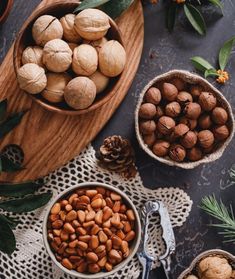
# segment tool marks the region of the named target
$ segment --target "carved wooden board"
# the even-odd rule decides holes
[[[144,23],[142,7],[140,1],[136,0],[129,9],[117,21],[122,34],[127,53],[127,65],[121,79],[120,85],[117,89],[116,93],[110,101],[97,110],[81,116],[66,116],[50,112],[44,109],[36,103],[32,102],[31,98],[19,90],[16,79],[13,67],[13,47],[11,47],[0,68],[0,99],[7,98],[9,102],[9,111],[21,111],[29,108],[29,111],[19,126],[3,139],[0,145],[0,149],[9,144],[17,144],[21,146],[24,152],[24,167],[27,169],[11,174],[5,174],[1,175],[1,179],[10,182],[36,179],[44,176],[66,163],[81,152],[95,137],[111,117],[122,101],[127,93],[136,74],[141,56],[143,46],[144,32]],[[45,0],[38,6],[42,6],[54,1],[52,0]]]

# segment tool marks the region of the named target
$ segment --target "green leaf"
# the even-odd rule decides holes
[[[208,0],[209,2],[216,6],[220,8],[223,13],[223,6],[221,2],[219,1],[221,0]]]
[[[190,58],[190,60],[191,60],[194,67],[198,70],[204,73],[206,70],[210,70],[212,69],[216,70],[214,68],[208,61],[201,57],[197,56]]]
[[[3,172],[12,172],[19,171],[23,169],[24,169],[20,164],[16,163],[15,163],[11,160],[5,156],[3,154],[0,158],[1,159],[2,169]]]
[[[205,35],[206,33],[206,28],[204,19],[200,12],[197,8],[190,4],[185,4],[184,7],[184,11],[186,16],[193,27],[200,35]]]
[[[10,225],[8,221],[4,218],[0,218],[0,251],[1,251],[10,255],[13,253],[16,248],[16,242],[15,237],[13,233]]]
[[[40,183],[37,183],[29,181],[30,182],[18,183],[9,184],[7,183],[0,183],[0,196],[11,197],[21,197],[27,195],[32,194],[37,190],[44,184]]]
[[[24,198],[18,199],[14,199],[0,202],[0,208],[6,211],[12,212],[15,213],[20,213],[33,211],[43,206],[48,203],[52,196],[52,193],[49,192],[47,193],[35,195],[31,195]]]
[[[26,112],[18,112],[20,113],[16,113],[8,117],[4,122],[0,124],[0,139],[2,138],[18,125],[21,121],[23,117]]]
[[[103,5],[102,5],[101,9],[106,13],[112,18],[114,19],[121,15],[126,9],[128,9],[131,4],[132,4],[133,0],[110,0],[110,1]]]
[[[111,0],[83,0],[81,4],[79,4],[79,5],[74,11],[74,13],[78,13],[78,12],[88,8],[94,8],[102,5],[110,1]]]
[[[15,229],[18,224],[20,224],[20,221],[17,220],[13,218],[0,214],[0,221],[3,220],[7,222],[8,222],[8,223],[11,228],[11,229]]]
[[[178,9],[176,4],[174,3],[172,3],[167,10],[166,17],[166,26],[168,30],[168,31],[172,32],[174,29],[176,17],[177,11]]]
[[[205,78],[212,76],[213,77],[218,77],[219,75],[215,69],[208,69],[210,70],[206,70],[204,74]]]
[[[7,99],[5,99],[1,101],[0,104],[0,121],[4,120],[7,110]]]
[[[233,45],[234,47],[235,40],[235,36],[233,37],[224,43],[224,44],[220,50],[219,55],[219,65],[221,70],[224,70],[227,64],[232,51]]]

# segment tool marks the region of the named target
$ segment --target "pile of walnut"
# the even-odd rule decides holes
[[[49,15],[44,15],[38,18],[33,25],[32,30],[32,35],[36,45],[27,47],[22,54],[22,62],[23,66],[19,69],[17,77],[20,88],[31,94],[36,94],[41,93],[44,98],[52,103],[59,103],[64,101],[72,108],[78,110],[87,108],[94,102],[96,95],[104,91],[108,85],[110,78],[120,75],[124,68],[126,61],[126,53],[123,47],[118,41],[114,40],[108,41],[105,36],[110,27],[109,17],[103,12],[97,9],[86,9],[75,16],[74,14],[67,14],[59,20],[53,16]]]
[[[227,139],[230,133],[229,129],[227,125],[228,121],[228,112],[221,106],[219,102],[213,94],[209,92],[203,92],[203,88],[197,85],[191,85],[187,84],[181,79],[175,78],[169,83],[167,82],[159,84],[159,88],[155,87],[151,87],[146,93],[144,97],[144,101],[139,110],[139,128],[144,141],[156,156],[170,158],[174,161],[178,162],[189,161],[197,161],[203,158],[205,154],[211,153],[221,144]]]
[[[128,209],[119,194],[112,192],[101,187],[91,189],[80,189],[66,198],[56,203],[51,210],[48,221],[48,239],[51,247],[55,254],[57,260],[66,268],[70,270],[76,270],[82,273],[97,273],[102,270],[107,271],[111,271],[113,267],[121,262],[129,256],[130,250],[129,246],[135,238],[135,215],[132,209]]]
[[[234,279],[235,277],[235,270],[233,270],[227,259],[219,256],[209,256],[200,261],[198,265],[198,270],[196,275],[190,275],[185,278],[186,279]]]

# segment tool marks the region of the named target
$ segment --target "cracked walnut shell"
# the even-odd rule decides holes
[[[72,43],[78,43],[81,41],[81,37],[80,36],[77,32],[75,28],[75,15],[73,14],[67,14],[61,18],[60,21],[61,24],[63,28],[63,36],[66,41]]]
[[[22,63],[23,65],[28,63],[32,63],[36,64],[41,67],[44,67],[42,60],[43,54],[43,49],[41,47],[37,46],[29,46],[23,51],[22,58]]]

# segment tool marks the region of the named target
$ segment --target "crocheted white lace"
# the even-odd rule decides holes
[[[70,186],[83,182],[91,181],[96,181],[110,184],[124,191],[131,199],[139,210],[146,200],[160,200],[164,202],[168,208],[173,227],[179,227],[184,223],[191,210],[192,202],[186,193],[178,188],[159,188],[155,190],[145,189],[138,173],[134,179],[127,180],[116,174],[111,173],[100,168],[97,164],[93,147],[89,145],[81,154],[66,165],[45,178],[46,184],[40,191],[50,190],[53,191],[53,197]],[[44,248],[42,237],[42,224],[45,208],[30,213],[24,214],[20,217],[21,222],[15,231],[17,243],[17,249],[10,257],[0,252],[0,279],[68,279],[72,278],[59,270],[52,262]],[[164,252],[164,244],[161,238],[161,230],[158,217],[154,215],[150,221],[149,236],[149,251],[156,259],[152,268],[156,268],[159,264],[157,260],[158,256]],[[141,267],[136,256],[125,269],[109,278],[116,279],[137,279],[141,272]]]

